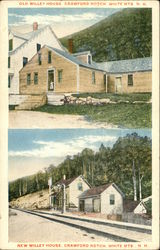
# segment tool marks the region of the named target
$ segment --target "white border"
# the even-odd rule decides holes
[[[0,175],[1,177],[0,184],[0,239],[1,249],[17,249],[17,243],[8,243],[8,166],[8,97],[8,86],[4,83],[8,82],[8,69],[7,65],[8,43],[8,7],[21,7],[26,8],[30,7],[34,8],[39,7],[72,8],[84,7],[88,8],[92,7],[101,8],[104,6],[108,8],[110,3],[114,4],[111,8],[123,7],[124,8],[132,7],[145,8],[152,8],[153,18],[153,33],[152,37],[153,47],[153,74],[152,78],[153,86],[153,91],[152,98],[153,102],[152,121],[153,121],[152,134],[153,149],[152,174],[153,182],[152,180],[153,200],[153,236],[152,243],[140,242],[141,247],[138,247],[139,243],[132,243],[133,247],[125,247],[124,249],[159,249],[159,186],[159,1],[126,1],[128,0],[120,1],[79,1],[80,5],[77,6],[78,1],[41,1],[46,4],[50,2],[53,3],[61,4],[61,6],[56,5],[40,6],[24,6],[26,5],[19,6],[19,2],[28,3],[32,0],[24,1],[4,1],[0,2],[0,24],[0,91],[1,95],[0,102],[0,112],[1,116],[0,131]],[[77,4],[69,6],[64,4],[67,2],[71,2]],[[83,6],[84,2],[89,3],[89,5]],[[123,249],[123,247],[117,247],[113,249]],[[148,247],[144,247],[146,243]],[[107,249],[112,249],[108,247]]]

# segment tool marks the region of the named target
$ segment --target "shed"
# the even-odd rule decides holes
[[[79,197],[79,209],[80,211],[89,212],[98,212],[104,214],[122,214],[123,210],[123,201],[124,195],[122,191],[120,189],[115,183],[110,183],[112,184],[107,184],[100,186],[94,187],[82,193]]]

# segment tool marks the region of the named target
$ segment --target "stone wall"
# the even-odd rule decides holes
[[[108,98],[104,98],[100,99],[94,98],[90,96],[86,97],[88,98],[75,97],[71,95],[64,95],[64,99],[63,100],[64,104],[72,104],[83,105],[87,104],[96,105],[115,104],[122,103],[132,103],[126,100],[125,102],[124,100],[112,101]],[[131,102],[134,104],[143,103],[150,103],[153,101],[149,100],[148,102],[142,101],[135,101]]]

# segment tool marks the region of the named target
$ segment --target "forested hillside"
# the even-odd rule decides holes
[[[62,44],[66,47],[68,47],[68,38],[73,38],[74,48],[74,52],[78,52],[86,50],[90,50],[92,52],[93,58],[96,62],[100,62],[107,61],[129,59],[136,58],[147,57],[151,56],[152,52],[152,14],[151,9],[143,8],[142,9],[138,8],[133,9],[124,9],[108,17],[94,25],[86,29],[69,36],[65,37],[61,39]]]
[[[65,160],[60,164],[56,167],[51,164],[44,172],[38,172],[37,174],[19,179],[15,181],[9,183],[9,199],[11,200],[20,196],[47,188],[48,186],[48,180],[49,176],[52,176],[53,184],[62,178],[64,174],[69,178],[81,175],[82,173],[92,186],[102,185],[100,184],[115,182],[122,190],[125,194],[127,198],[133,199],[133,171],[132,169],[134,164],[137,182],[137,192],[138,190],[138,180],[143,174],[142,187],[142,197],[145,197],[151,195],[151,180],[152,176],[151,165],[152,161],[151,156],[152,156],[151,147],[151,139],[147,137],[142,137],[135,134],[129,134],[124,137],[120,137],[115,143],[112,148],[106,147],[102,144],[97,152],[95,152],[89,148],[85,148],[82,152],[72,156],[67,156]]]

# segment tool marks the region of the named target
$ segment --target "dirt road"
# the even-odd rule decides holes
[[[9,111],[9,128],[60,128],[117,128],[111,124],[103,123],[95,123],[87,121],[84,116],[76,115],[71,115],[51,114],[42,112],[28,111]]]

